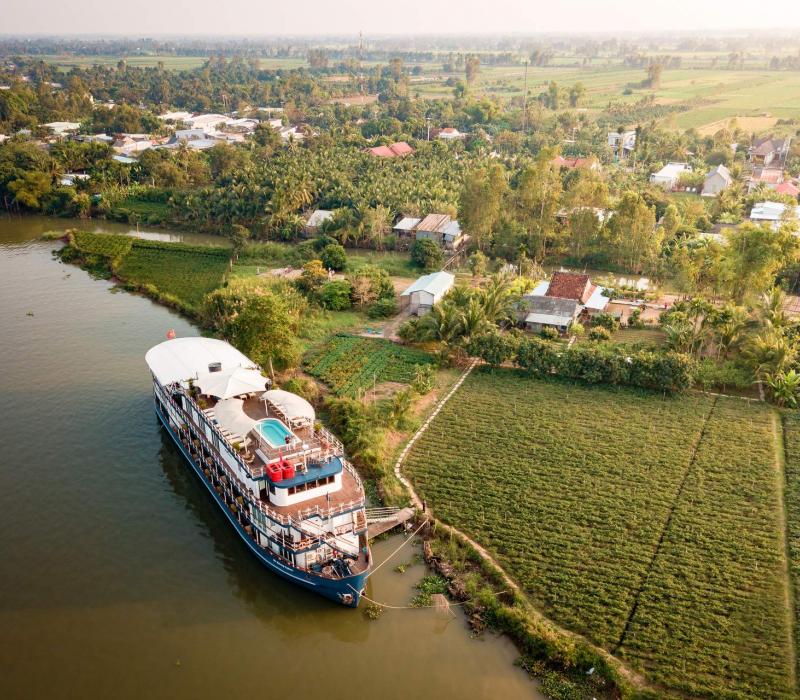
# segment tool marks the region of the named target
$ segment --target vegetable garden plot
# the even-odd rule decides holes
[[[622,645],[618,653],[661,683],[692,694],[732,698],[790,698],[792,685],[790,621],[786,603],[786,581],[780,529],[779,475],[775,450],[775,421],[771,407],[720,397],[709,420],[683,490]]]
[[[712,398],[694,395],[665,399],[650,393],[532,380],[512,371],[473,373],[410,451],[405,468],[438,517],[462,529],[486,547],[550,617],[611,650],[616,647],[638,595],[640,599],[619,654],[653,679],[674,689],[708,697],[752,698],[785,697],[790,691],[790,643],[780,545],[772,409],[734,399],[719,399],[711,415]],[[653,559],[673,506],[675,510],[657,558]],[[692,460],[706,417],[706,431]],[[675,500],[685,475],[681,500]]]
[[[217,288],[222,282],[228,266],[230,251],[223,248],[182,246],[177,244],[161,245],[153,245],[143,241],[136,241],[130,251],[123,259],[118,271],[120,277],[129,282],[140,285],[153,285],[160,293],[171,295],[190,307],[197,308],[207,293]]]
[[[413,447],[406,461],[407,470],[438,516],[467,532],[491,551],[542,608],[557,621],[611,649],[618,640],[649,565],[712,399],[702,396],[667,398],[639,391],[572,385],[566,382],[533,380],[516,371],[474,372]]]
[[[370,388],[373,384],[389,381],[409,383],[413,380],[417,365],[432,363],[432,357],[427,353],[417,350],[403,347],[386,340],[344,335],[337,335],[332,338],[319,350],[308,356],[305,361],[306,371],[329,385],[338,395],[354,397]]]

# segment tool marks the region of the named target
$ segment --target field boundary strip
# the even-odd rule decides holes
[[[398,479],[406,488],[411,496],[412,502],[419,509],[423,510],[423,503],[409,480],[402,475],[401,468],[404,460],[410,450],[416,442],[425,432],[433,420],[450,399],[461,386],[478,363],[478,359],[473,359],[465,370],[447,394],[439,402],[434,410],[428,417],[404,447],[397,460],[394,467],[394,474]]]
[[[787,442],[787,428],[785,415],[777,420],[773,413],[773,420],[776,430],[780,430],[780,436],[776,438],[776,466],[778,470],[779,507],[777,512],[782,520],[780,525],[785,565],[786,586],[786,601],[789,611],[789,623],[790,643],[789,648],[793,656],[791,667],[793,676],[792,681],[794,689],[798,692],[798,665],[800,661],[796,644],[798,639],[798,596],[800,592],[800,583],[795,575],[792,553],[789,505],[787,501],[787,493],[790,488],[789,480],[790,476],[787,467],[787,461],[790,457],[789,446]]]
[[[675,496],[666,518],[652,557],[635,595],[634,600],[619,639],[612,649],[612,653],[616,655],[624,643],[631,624],[636,614],[642,593],[653,571],[654,566],[663,545],[666,535],[669,530],[677,505],[681,498],[692,468],[696,462],[696,458],[710,419],[720,397],[715,395],[712,403],[703,421],[698,438],[694,445],[691,455]]]

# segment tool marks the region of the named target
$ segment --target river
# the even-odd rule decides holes
[[[512,663],[518,653],[507,639],[490,635],[476,641],[470,637],[462,612],[448,618],[431,610],[390,610],[373,622],[357,611],[332,605],[273,576],[251,556],[188,469],[154,417],[144,353],[173,327],[179,336],[195,333],[188,321],[140,296],[124,293],[74,267],[52,260],[55,243],[36,240],[44,231],[79,226],[125,233],[130,227],[46,219],[0,219],[0,387],[0,698],[196,698],[285,697],[342,700],[363,696],[378,698],[541,698],[534,684]],[[425,567],[418,563],[399,575],[393,565],[411,560],[414,551],[403,551],[369,581],[369,597],[395,605],[407,604]],[[373,547],[379,563],[400,541],[395,537]],[[174,234],[179,239],[202,243],[210,237]]]

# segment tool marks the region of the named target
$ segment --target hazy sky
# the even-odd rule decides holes
[[[448,1],[424,0],[237,0],[230,2],[215,0],[133,0],[124,3],[116,0],[0,0],[0,33],[108,33],[128,35],[187,34],[271,34],[374,33],[468,33],[511,32],[520,33],[586,31],[598,32],[680,29],[800,29],[800,3],[796,0],[771,0],[762,4],[749,0],[653,0],[471,0]]]

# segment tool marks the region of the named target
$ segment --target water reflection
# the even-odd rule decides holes
[[[320,597],[295,586],[269,571],[256,559],[234,531],[227,519],[210,497],[206,489],[193,473],[175,444],[159,424],[161,439],[159,462],[171,490],[188,514],[209,536],[216,558],[224,567],[232,591],[262,622],[280,630],[286,639],[301,639],[311,634],[328,633],[336,639],[351,643],[367,640],[369,627],[361,622],[359,613],[334,606]],[[333,616],[340,623],[328,626],[320,624],[320,616]],[[356,624],[345,623],[351,617]],[[209,610],[210,619],[214,617],[214,611]]]

